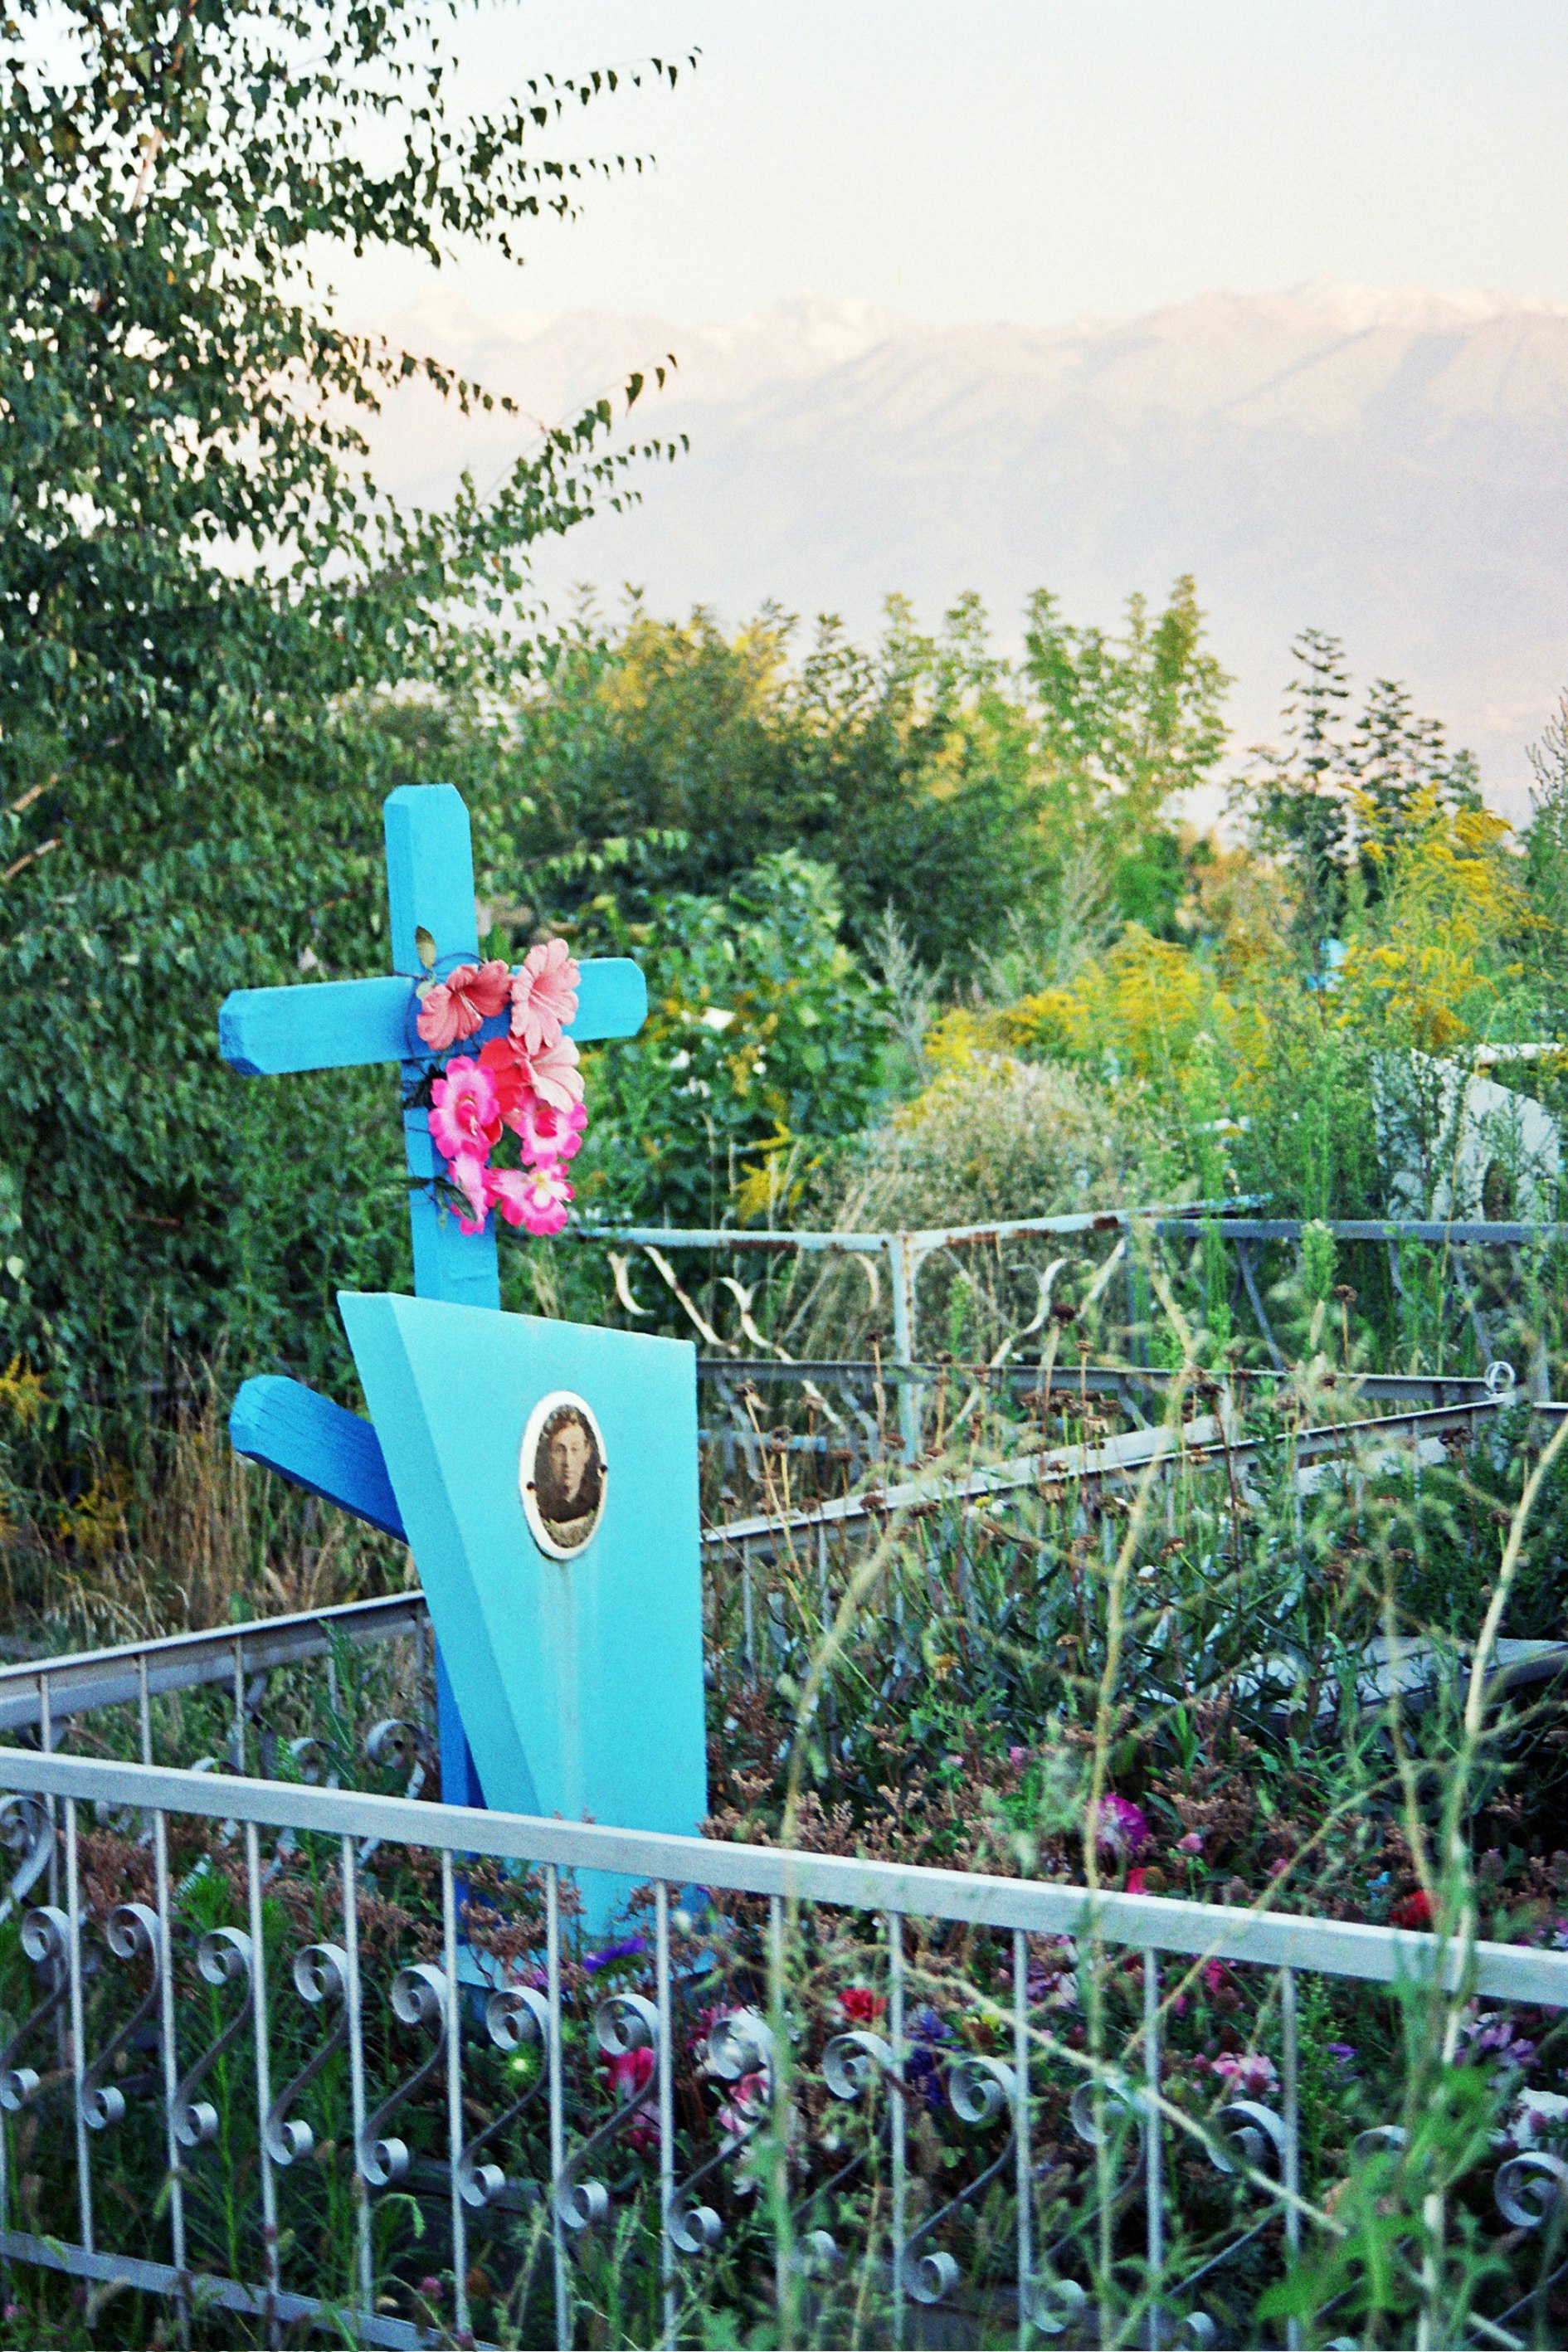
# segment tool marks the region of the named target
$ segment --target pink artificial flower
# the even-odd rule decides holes
[[[416,1023],[419,1037],[437,1053],[474,1034],[486,1021],[502,1012],[511,982],[510,969],[503,960],[490,960],[481,965],[463,964],[455,969],[445,981],[436,982],[426,992]]]
[[[1146,1886],[1146,1870],[1142,1867],[1136,1867],[1130,1870],[1127,1874],[1125,1891],[1130,1894],[1141,1895],[1149,1891]]]
[[[457,1211],[459,1232],[471,1235],[482,1230],[490,1202],[489,1192],[490,1173],[482,1159],[476,1153],[464,1151],[450,1160],[447,1171],[448,1180],[468,1206],[468,1214],[465,1215],[460,1205]]]
[[[1268,2096],[1277,2086],[1278,2077],[1274,2061],[1263,2053],[1249,2052],[1239,2054],[1224,2053],[1217,2058],[1205,2062],[1209,2070],[1222,2078],[1234,2095],[1255,2100]]]
[[[564,1110],[546,1102],[530,1088],[520,1096],[515,1111],[505,1121],[520,1138],[525,1156],[534,1164],[555,1163],[571,1160],[580,1150],[587,1120],[586,1109],[580,1102]]]
[[[431,1090],[430,1132],[438,1150],[449,1162],[468,1155],[483,1160],[499,1138],[500,1127],[500,1108],[496,1087],[488,1070],[469,1058],[460,1057],[448,1064],[444,1075],[434,1081]]]
[[[584,1089],[578,1066],[580,1056],[576,1045],[570,1038],[563,1035],[549,1046],[527,1058],[526,1076],[537,1097],[563,1113],[583,1101]]]
[[[511,1031],[526,1053],[532,1056],[558,1044],[563,1028],[576,1016],[580,968],[563,940],[555,939],[531,948],[519,971],[510,978]]]
[[[1205,1988],[1211,1994],[1218,1992],[1229,1980],[1230,1972],[1224,1962],[1218,1958],[1210,1957],[1202,1964],[1200,1974]]]
[[[527,1061],[514,1040],[508,1034],[487,1041],[480,1050],[479,1059],[495,1088],[501,1120],[515,1130],[521,1100],[532,1092]]]
[[[609,2088],[619,2105],[624,2105],[648,2088],[654,2078],[657,2062],[652,2048],[642,2046],[610,2055],[602,2063]],[[657,2102],[644,2099],[636,2108],[626,2134],[633,2149],[642,2154],[658,2144],[658,2113]]]
[[[1177,1841],[1177,1851],[1194,1855],[1203,1852],[1203,1834],[1197,1831],[1190,1831]]]
[[[534,1237],[547,1237],[562,1232],[568,1220],[568,1205],[574,1196],[573,1188],[552,1164],[530,1171],[485,1171],[486,1195],[510,1226],[521,1225]]]
[[[717,2111],[717,2119],[722,2130],[731,2137],[739,2137],[750,2132],[767,2105],[770,2081],[766,2073],[759,2070],[742,2075],[733,2084],[727,2097]]]

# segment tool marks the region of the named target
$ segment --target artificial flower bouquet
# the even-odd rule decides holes
[[[416,1026],[420,1040],[436,1054],[449,1054],[510,1007],[507,1030],[483,1043],[478,1055],[449,1057],[430,1086],[430,1132],[457,1199],[459,1230],[478,1234],[490,1210],[535,1236],[551,1236],[563,1229],[574,1192],[563,1171],[580,1148],[586,1119],[577,1046],[563,1032],[577,1012],[580,969],[563,940],[553,940],[531,948],[519,970],[499,959],[459,965],[444,978],[422,983]],[[493,1165],[492,1156],[508,1130],[519,1140],[520,1166]]]

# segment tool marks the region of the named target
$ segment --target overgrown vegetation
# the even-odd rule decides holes
[[[1515,831],[1487,806],[1470,759],[1394,680],[1356,695],[1342,647],[1309,628],[1298,641],[1278,742],[1230,741],[1195,583],[1091,627],[1043,588],[1000,651],[992,618],[964,596],[933,631],[895,597],[873,645],[773,611],[605,619],[590,604],[552,631],[528,611],[527,546],[631,490],[615,402],[545,436],[492,499],[401,512],[363,479],[358,420],[412,374],[472,404],[483,388],[345,333],[310,277],[332,247],[378,241],[435,258],[458,236],[512,250],[543,210],[569,212],[595,169],[565,127],[614,97],[615,75],[531,85],[482,118],[451,99],[439,8],[422,0],[0,0],[0,1606],[15,1647],[47,1648],[310,1608],[408,1578],[401,1550],[242,1467],[226,1444],[227,1397],[242,1374],[287,1369],[353,1401],[332,1305],[338,1288],[406,1281],[405,1183],[387,1076],[333,1074],[258,1086],[218,1060],[216,1008],[231,986],[374,972],[385,963],[379,803],[392,785],[445,779],[469,802],[487,954],[569,942],[644,963],[651,1017],[638,1037],[592,1053],[589,1141],[573,1167],[586,1224],[937,1227],[1143,1202],[1258,1201],[1302,1228],[1243,1262],[1202,1217],[1179,1237],[1005,1239],[931,1258],[920,1280],[929,1469],[1127,1435],[1138,1415],[1209,1416],[1237,1451],[1219,1469],[1114,1487],[1047,1464],[1011,1507],[900,1517],[866,1555],[782,1547],[751,1587],[734,1562],[708,1583],[712,1833],[1432,1929],[1568,1944],[1568,1729],[1553,1677],[1490,1694],[1475,1645],[1563,1633],[1565,1489],[1526,1396],[1563,1393],[1561,1244],[1336,1240],[1332,1223],[1391,1212],[1552,1222],[1561,1207],[1557,1122],[1568,1111],[1568,709],[1542,733],[1530,819]],[[1500,2149],[1564,2158],[1561,2031],[1549,2014],[1510,2021],[1452,1997],[1313,1991],[1303,2189],[1331,2228],[1284,2289],[1245,2269],[1219,2294],[1229,2330],[1435,2344],[1455,2312],[1561,2341],[1560,2207],[1535,2243],[1500,2233],[1482,2176]],[[507,1302],[700,1338],[706,1353],[870,1368],[855,1401],[736,1375],[704,1499],[719,1518],[742,1498],[783,1509],[898,1459],[886,1276],[871,1255],[637,1255],[580,1235],[508,1251]],[[1037,1940],[1026,1955],[1044,2143],[1041,2231],[1109,2158],[1070,2144],[1071,2070],[1132,2050],[1142,1993],[1123,1970]],[[980,2161],[951,2129],[941,2067],[1005,2047],[1000,1954],[982,1939],[921,1934],[907,1955],[924,2083],[910,2141],[919,2212]],[[207,1700],[162,1704],[163,1753],[361,1770],[360,1733],[429,1705],[407,1661],[390,1678],[284,1676],[226,1756]],[[1481,1441],[1301,1483],[1301,1430],[1367,1410],[1369,1374],[1479,1375],[1506,1357],[1522,1376]],[[1270,2091],[1283,2056],[1279,2009],[1260,1981],[1222,1967],[1166,1988],[1173,2109]],[[885,2098],[851,2121],[816,2087],[800,2146],[768,2145],[803,2212],[863,2239],[885,2208]],[[803,2082],[838,2028],[875,2025],[889,2000],[889,1951],[869,1925],[794,1953]],[[349,2291],[351,2206],[337,2061],[320,2078],[322,2155],[292,2177],[290,2225],[331,2291]],[[678,1929],[691,1986],[779,2009],[759,1920],[745,1904]],[[397,2316],[450,2330],[455,2281],[413,2198],[377,2209]],[[640,2222],[584,2264],[594,2341],[645,2340],[658,2323]],[[367,1950],[388,1965],[435,1949],[426,1858],[388,1862],[364,1892]],[[240,1921],[243,1875],[222,1826],[179,1849],[184,1938]],[[342,1859],[306,1840],[279,1857],[267,1931],[328,1937]],[[693,2341],[776,2341],[780,2324],[733,2273],[705,2273],[681,2329]],[[532,1965],[536,1888],[476,1872],[467,1927],[510,1963]],[[1061,2274],[1123,2295],[1125,2334],[1152,2319],[1125,2243],[1098,2220]],[[681,2046],[682,2129],[694,2165],[735,2122],[707,2075],[699,2010]],[[510,2303],[487,2270],[471,2291],[484,2325],[523,2340],[548,2324],[538,2227]],[[71,2136],[16,2128],[17,2210],[46,2228]],[[256,2260],[251,2188],[241,2169],[208,2185],[208,2258]],[[100,1824],[86,1903],[146,1898],[147,1850]],[[810,2326],[879,2339],[869,2263]],[[0,2331],[113,2331],[41,2290]],[[1416,1645],[1414,1697],[1368,1703],[1378,1661]],[[1182,2181],[1217,2233],[1235,2217],[1194,2157]],[[222,2005],[180,1948],[181,1987],[215,2031]],[[8,2011],[24,2005],[15,1921],[0,1924]],[[626,2082],[610,2070],[576,2115],[592,2130]],[[498,2060],[474,2092],[488,2117],[515,2089]],[[251,2097],[237,2065],[217,2080],[237,2134]],[[645,2149],[629,2142],[627,2199],[651,2213]],[[646,1987],[635,1934],[603,1982]],[[1108,1365],[1145,1378],[1115,1402],[1089,1384]],[[973,2258],[994,2269],[1005,2233],[986,2216]],[[518,2128],[518,2168],[538,2174],[536,2119]],[[1401,2123],[1369,2169],[1362,2127]]]

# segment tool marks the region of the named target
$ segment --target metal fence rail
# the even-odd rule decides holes
[[[1122,1485],[1144,1475],[1150,1465],[1219,1465],[1244,1471],[1265,1449],[1262,1442],[1226,1429],[1224,1414],[1127,1433],[1118,1439],[1034,1450],[1000,1464],[952,1475],[923,1475],[786,1510],[757,1513],[705,1530],[704,1544],[723,1549],[768,1546],[821,1527],[882,1525],[893,1515],[930,1509],[945,1503],[984,1500],[1069,1482]],[[1414,1452],[1429,1440],[1474,1432],[1480,1422],[1519,1401],[1510,1391],[1492,1391],[1443,1406],[1338,1423],[1288,1433],[1286,1441],[1295,1462],[1302,1465],[1337,1458],[1351,1466],[1369,1445],[1381,1458],[1396,1447]],[[1063,1389],[1069,1392],[1074,1381],[1064,1374]]]
[[[254,2316],[267,2338],[301,2320],[394,2347],[480,2335],[504,2311],[521,2341],[571,2344],[604,2326],[608,2295],[620,2341],[704,2341],[697,2312],[721,2298],[742,2329],[769,2323],[789,2340],[904,2342],[922,2309],[1024,2344],[1261,2340],[1249,2317],[1262,2289],[1340,2230],[1302,2123],[1301,1980],[1442,2003],[1447,1995],[1568,2011],[1568,1954],[1154,1897],[658,1835],[98,1759],[0,1749],[0,1780],[58,1861],[63,1896],[30,1913],[22,1937],[39,1996],[0,2052],[0,2256]],[[1554,2273],[1568,2164],[1528,2147],[1478,2160],[1520,2299],[1447,2319],[1442,2341],[1520,2345],[1519,2315]],[[1250,2038],[1201,2107],[1178,2095],[1189,2000],[1215,1969],[1238,1985]],[[593,1954],[571,1922],[574,1885],[595,1872],[646,1887],[641,1932]],[[151,1853],[150,1898],[110,1902],[105,1840],[125,1859]],[[525,1940],[474,1978],[475,1921],[511,1918]],[[1403,2135],[1393,2122],[1360,2132],[1347,2161],[1397,2169]],[[35,2115],[53,2120],[33,2137],[25,2213],[13,2140]]]
[[[223,1627],[173,1635],[0,1666],[0,1733],[59,1725],[76,1716],[116,1706],[133,1706],[174,1693],[222,1684],[243,1691],[255,1676],[331,1654],[336,1642],[361,1643],[426,1635],[429,1622],[424,1594],[416,1591]]]
[[[921,1267],[941,1253],[1023,1239],[1119,1234],[1119,1254],[1139,1234],[1152,1241],[1214,1241],[1236,1254],[1237,1284],[1250,1303],[1260,1341],[1277,1368],[1285,1369],[1258,1283],[1255,1254],[1258,1245],[1300,1241],[1308,1223],[1246,1213],[1267,1205],[1258,1195],[1185,1203],[1119,1208],[941,1228],[876,1231],[573,1224],[568,1234],[584,1243],[622,1242],[646,1250],[706,1341],[716,1337],[677,1284],[668,1253],[729,1251],[851,1257],[886,1264],[889,1283],[892,1350],[879,1373],[896,1388],[904,1459],[911,1463],[921,1451],[926,1367],[919,1360],[919,1287]],[[1463,1254],[1478,1247],[1552,1249],[1568,1236],[1568,1224],[1546,1222],[1385,1218],[1319,1221],[1314,1225],[1342,1242],[1383,1244],[1394,1255],[1406,1244]],[[1126,1264],[1130,1334],[1148,1319],[1143,1271],[1134,1252]]]
[[[1107,1438],[1041,1448],[965,1471],[870,1481],[846,1496],[743,1514],[704,1529],[703,1544],[709,1561],[733,1560],[740,1568],[746,1671],[755,1674],[762,1656],[757,1622],[774,1623],[757,1605],[756,1573],[775,1559],[815,1549],[824,1596],[828,1589],[827,1545],[865,1545],[898,1525],[978,1510],[993,1515],[1068,1489],[1124,1488],[1150,1473],[1217,1471],[1245,1478],[1261,1448],[1236,1431],[1232,1396],[1219,1395],[1217,1411],[1180,1424],[1138,1427]],[[430,1627],[424,1595],[414,1592],[0,1666],[0,1734],[37,1734],[47,1748],[73,1719],[118,1708],[144,1710],[155,1700],[205,1688],[232,1694],[227,1761],[243,1766],[248,1738],[266,1739],[266,1681],[277,1672],[324,1659],[330,1698],[339,1654],[395,1640],[413,1644],[418,1654],[414,1680],[424,1681]],[[1352,1477],[1434,1457],[1447,1443],[1476,1437],[1496,1415],[1521,1402],[1519,1391],[1483,1380],[1358,1380],[1346,1399],[1394,1403],[1436,1395],[1443,1401],[1287,1433],[1293,1477],[1305,1487],[1326,1473]],[[1181,1375],[1077,1366],[1061,1373],[1061,1396],[1119,1395],[1136,1386],[1156,1405]],[[429,1737],[425,1726],[379,1725],[384,1751]],[[783,1376],[806,1368],[763,1364],[759,1370]],[[1561,1406],[1531,1404],[1535,1414],[1554,1415]]]

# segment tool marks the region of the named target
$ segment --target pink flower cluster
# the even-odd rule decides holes
[[[1265,2053],[1250,2051],[1238,2053],[1223,2053],[1215,2058],[1199,2057],[1194,2061],[1194,2068],[1218,2076],[1230,2095],[1255,2100],[1269,2097],[1278,2087],[1278,2075],[1274,2061]]]
[[[431,1087],[430,1134],[447,1164],[447,1179],[468,1210],[458,1212],[460,1231],[477,1234],[490,1210],[538,1237],[562,1231],[574,1193],[562,1170],[580,1148],[586,1119],[577,1047],[563,1032],[576,1013],[579,969],[562,940],[534,947],[515,973],[502,960],[461,966],[426,991],[416,1024],[423,1042],[437,1053],[466,1041],[510,1003],[509,1031],[483,1045],[477,1059],[463,1055],[449,1061]],[[519,1138],[522,1167],[495,1168],[489,1159],[505,1129]]]

